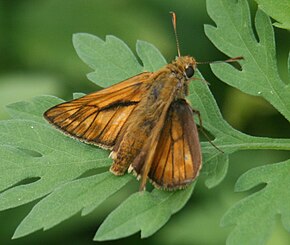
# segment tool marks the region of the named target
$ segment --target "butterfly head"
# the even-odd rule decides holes
[[[179,56],[181,57],[177,57],[172,63],[172,68],[171,68],[174,73],[180,75],[186,79],[187,80],[188,80],[193,77],[196,67],[196,61],[193,57],[189,56]]]

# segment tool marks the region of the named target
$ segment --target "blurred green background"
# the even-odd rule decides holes
[[[206,12],[205,0],[156,1],[158,0],[108,0],[104,1],[86,0],[59,1],[53,0],[40,1],[34,0],[0,0],[0,119],[7,119],[8,115],[5,111],[5,105],[45,94],[55,95],[68,100],[73,92],[91,92],[97,89],[85,76],[90,70],[77,56],[72,45],[72,34],[80,32],[90,33],[103,38],[110,33],[125,41],[134,52],[136,40],[145,40],[155,45],[170,62],[176,55],[176,49],[169,11],[176,11],[178,20],[177,22],[182,54],[190,54],[199,61],[218,60],[227,58],[212,45],[205,35],[203,29],[203,24],[213,24]],[[153,236],[140,242],[139,234],[119,241],[106,242],[106,244],[182,244],[225,244],[225,239],[231,228],[219,228],[219,221],[224,212],[234,203],[249,193],[233,193],[234,183],[240,175],[252,167],[284,160],[290,153],[273,151],[239,152],[231,156],[229,174],[220,186],[210,190],[205,188],[201,177],[194,194],[185,208],[171,219],[169,223]],[[268,103],[262,99],[244,94],[233,88],[229,87],[214,77],[208,65],[199,67],[207,81],[211,84],[210,88],[226,120],[236,128],[246,133],[257,136],[280,137],[290,137],[289,123]],[[82,217],[78,214],[71,219],[46,232],[40,231],[27,237],[11,241],[11,237],[18,224],[30,210],[34,203],[0,213],[0,244],[93,244],[92,239],[98,226],[112,208],[117,206],[127,195],[126,190],[109,201],[89,216]],[[277,52],[279,71],[283,79],[289,82],[287,71],[287,57],[289,50],[290,35],[287,31],[275,28]],[[289,235],[283,229],[281,223],[277,218],[277,225],[269,244],[290,244]],[[253,16],[257,7],[254,2],[250,1]]]

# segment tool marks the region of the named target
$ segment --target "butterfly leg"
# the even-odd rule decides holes
[[[205,132],[203,129],[203,126],[201,116],[199,111],[194,109],[192,109],[193,114],[196,114],[198,116],[200,128],[199,128],[200,130],[207,139],[212,146],[222,153],[225,153],[220,149],[213,143],[209,137]]]

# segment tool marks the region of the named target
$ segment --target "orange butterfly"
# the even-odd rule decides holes
[[[148,177],[156,188],[172,190],[183,188],[192,182],[198,175],[202,165],[202,157],[197,128],[192,115],[199,112],[192,109],[185,99],[188,92],[188,84],[194,73],[197,63],[195,59],[189,56],[181,56],[178,47],[178,57],[174,61],[155,72],[145,72],[97,92],[89,94],[77,99],[57,105],[44,113],[44,117],[51,123],[66,134],[80,140],[112,151],[110,155],[114,161],[109,171],[116,175],[123,175],[128,169],[133,171],[138,177],[142,177],[140,189],[144,189]],[[172,12],[174,29],[176,35],[176,17]],[[240,57],[226,61],[232,62]]]

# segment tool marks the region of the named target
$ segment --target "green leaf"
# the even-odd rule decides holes
[[[229,164],[229,159],[227,154],[222,154],[220,155],[219,155],[210,160],[204,167],[203,172],[207,174],[207,178],[206,179],[205,184],[208,188],[212,188],[218,185],[225,177],[226,176]]]
[[[50,126],[39,122],[22,119],[15,119],[0,122],[0,142],[1,162],[0,169],[1,173],[0,184],[0,188],[3,192],[0,193],[0,210],[11,208],[27,203],[48,194],[61,184],[68,182],[78,177],[83,173],[91,169],[96,169],[108,166],[110,163],[107,158],[107,153],[99,149],[95,149],[91,147],[64,136]],[[19,184],[23,181],[33,179],[33,182],[25,184]],[[98,154],[98,158],[94,157]]]
[[[95,36],[89,34],[83,33],[79,33],[73,35],[73,43],[79,57],[95,71],[88,74],[88,78],[102,87],[107,87],[115,83],[123,80],[142,72],[143,70],[142,66],[138,63],[136,58],[132,52],[124,42],[117,38],[113,36],[107,36],[105,41]]]
[[[252,95],[261,96],[267,100],[289,120],[290,114],[289,85],[280,78],[277,68],[273,30],[269,17],[264,14],[261,10],[258,10],[255,19],[255,24],[257,35],[259,41],[257,41],[252,29],[248,4],[245,0],[234,1],[224,0],[207,0],[208,13],[215,22],[216,27],[206,25],[205,30],[207,35],[216,46],[222,51],[231,57],[240,56],[244,56],[244,61],[240,61],[241,67],[241,71],[229,64],[212,64],[212,70],[220,79],[230,85],[235,87],[244,92]],[[240,183],[246,183],[247,178],[243,181],[243,176],[237,184],[237,190],[246,189],[262,183],[263,175],[264,172],[258,171],[268,169],[272,175],[272,179],[263,183],[269,183],[266,188],[243,200],[230,210],[225,216],[222,222],[223,225],[233,224],[237,225],[227,241],[227,244],[264,244],[270,235],[275,222],[275,215],[281,211],[280,206],[274,206],[269,213],[270,204],[275,202],[287,203],[288,199],[281,200],[281,189],[279,192],[278,187],[284,189],[283,197],[289,195],[286,189],[287,184],[277,184],[281,177],[281,171],[273,165],[264,167],[254,171],[251,175],[252,186],[244,185]],[[219,119],[222,115],[212,112],[209,116],[208,122],[213,122],[213,125],[206,125],[206,128],[216,136],[215,143],[227,153],[246,147],[249,149],[267,149],[267,144],[275,143],[270,148],[274,149],[283,148],[289,151],[289,139],[285,139],[284,147],[279,144],[283,142],[275,139],[256,137],[252,137],[235,131],[223,121]],[[289,218],[285,211],[281,221],[289,224]],[[275,190],[269,186],[273,179],[277,180]],[[284,225],[286,229],[289,229],[289,225]],[[217,143],[221,137],[221,143]],[[225,143],[227,147],[223,146]],[[234,148],[227,148],[231,146]]]
[[[9,114],[12,118],[19,119],[24,119],[36,121],[42,123],[44,122],[43,117],[43,112],[54,105],[57,104],[64,102],[64,101],[56,97],[52,96],[39,96],[33,98],[32,101],[27,101],[17,102],[6,106],[6,108]]]
[[[191,195],[194,187],[194,185],[193,185],[185,190],[173,192],[166,192],[155,189],[151,193],[145,192],[141,192],[133,194],[108,216],[99,229],[94,239],[98,241],[117,239],[131,235],[141,230],[141,238],[145,238],[153,234],[163,226],[167,222],[171,215],[175,213],[181,209],[187,201]]]
[[[193,81],[190,85],[190,94],[188,98],[193,108],[200,111],[204,127],[214,135],[215,139],[213,142],[219,149],[223,150],[224,154],[216,149],[208,142],[202,142],[203,159],[204,165],[202,173],[207,175],[209,179],[205,183],[210,189],[220,183],[227,173],[228,162],[228,155],[240,150],[255,149],[279,149],[290,150],[290,139],[277,139],[262,137],[255,137],[244,134],[234,129],[224,120],[214,99],[214,98],[210,92],[208,87],[205,83],[198,81]],[[198,76],[202,79],[201,75]]]
[[[151,44],[147,42],[138,40],[136,46],[136,50],[138,55],[142,61],[143,62],[143,66],[145,71],[149,71],[153,72],[157,70],[167,64],[166,60],[164,58],[160,52],[156,47]]]
[[[279,75],[277,67],[273,29],[269,17],[260,10],[256,11],[255,24],[258,40],[256,38],[253,32],[250,19],[250,13],[247,1],[243,0],[236,1],[226,0],[207,0],[207,7],[210,17],[216,22],[216,27],[205,25],[205,31],[207,35],[218,49],[219,49],[230,57],[243,56],[245,60],[240,62],[243,70],[239,70],[228,64],[212,64],[211,66],[215,75],[228,84],[246,93],[257,96],[261,96],[268,101],[290,122],[290,99],[289,101],[290,87],[283,82]]]
[[[20,223],[15,232],[13,238],[16,238],[24,236],[42,228],[46,230],[56,225],[62,221],[67,219],[82,210],[82,215],[86,215],[92,211],[112,195],[120,189],[132,179],[130,175],[117,178],[109,173],[104,173],[76,180],[59,186],[55,191],[35,205],[29,215]],[[68,202],[69,199],[73,202]]]
[[[281,0],[277,1],[269,0],[255,0],[258,4],[260,9],[262,9],[265,13],[273,18],[279,22],[274,23],[274,25],[280,28],[282,28],[290,30],[290,14],[289,16],[290,10],[290,4],[289,0]]]
[[[81,97],[85,95],[85,94],[80,92],[77,92],[73,93],[73,99],[76,99]]]
[[[276,222],[277,215],[281,216],[282,223],[286,230],[290,233],[290,192],[289,188],[290,182],[289,176],[290,170],[290,160],[266,166],[258,167],[250,170],[240,177],[237,182],[235,188],[236,191],[245,191],[262,184],[266,184],[266,186],[248,197],[240,201],[225,214],[221,222],[222,226],[235,225],[235,227],[228,238],[227,244],[231,245],[238,244],[246,244],[250,245],[265,244],[271,233]]]

